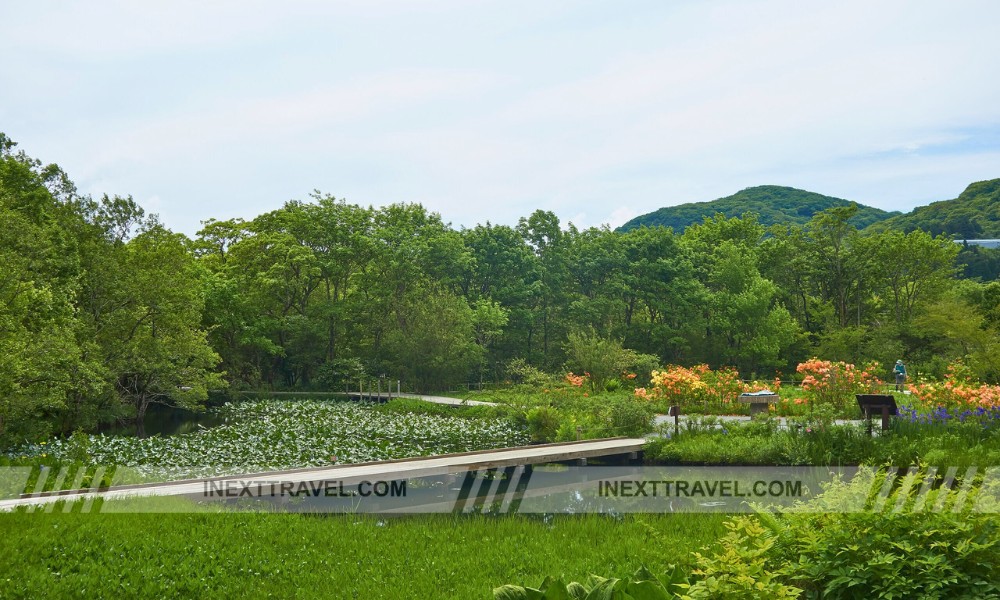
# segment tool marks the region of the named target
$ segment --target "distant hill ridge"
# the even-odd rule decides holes
[[[851,205],[851,201],[785,186],[765,185],[745,189],[733,195],[706,202],[697,202],[665,207],[653,212],[634,218],[617,229],[621,232],[644,226],[670,226],[679,234],[689,225],[703,222],[705,218],[721,213],[728,217],[737,217],[747,212],[759,214],[759,221],[766,226],[774,224],[805,224],[817,213],[830,208]],[[859,204],[859,211],[850,222],[860,229],[895,216],[901,216],[900,212],[889,212]]]
[[[907,231],[921,229],[933,235],[944,234],[956,239],[1000,238],[1000,178],[970,184],[956,199],[935,202],[928,205],[915,208],[911,212],[894,216],[875,225],[876,228],[889,228]]]
[[[618,228],[620,232],[644,226],[668,226],[680,233],[688,226],[720,213],[730,217],[737,217],[747,212],[757,213],[762,224],[805,224],[818,212],[834,207],[850,205],[850,201],[790,187],[767,185],[748,188],[730,196],[707,202],[699,202],[667,207],[635,218]],[[875,230],[897,229],[908,232],[918,228],[934,235],[944,234],[955,239],[1000,239],[1000,178],[971,183],[956,199],[940,201],[917,207],[908,213],[889,212],[859,204],[859,210],[851,222],[860,229],[870,227]]]

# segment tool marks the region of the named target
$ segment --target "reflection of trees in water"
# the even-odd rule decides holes
[[[151,405],[142,420],[131,422],[108,425],[100,428],[98,432],[110,435],[132,435],[142,438],[157,436],[170,436],[191,433],[200,429],[214,427],[222,424],[226,421],[222,416],[212,411],[195,412],[185,409],[161,405]]]

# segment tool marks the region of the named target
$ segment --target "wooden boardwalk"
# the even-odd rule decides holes
[[[608,439],[528,446],[366,463],[339,465],[169,482],[113,487],[102,490],[77,490],[61,492],[43,492],[0,501],[0,511],[8,511],[21,506],[38,506],[64,500],[69,501],[99,497],[107,500],[159,496],[203,496],[207,486],[225,489],[227,482],[243,485],[266,485],[276,482],[304,483],[326,481],[338,481],[348,484],[369,480],[394,480],[446,475],[471,471],[558,462],[636,453],[642,450],[646,440],[641,438],[613,438]]]

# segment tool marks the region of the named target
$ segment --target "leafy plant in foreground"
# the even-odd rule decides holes
[[[782,516],[760,514],[755,517],[735,517],[727,526],[730,530],[713,554],[700,560],[697,572],[704,580],[761,572],[762,564],[783,565],[775,571],[776,581],[801,588],[805,597],[941,598],[1000,598],[1000,586],[993,571],[1000,562],[1000,525],[992,513],[997,507],[989,504],[997,490],[982,490],[977,513],[954,505],[959,497],[945,488],[926,492],[919,497],[899,497],[896,491],[885,500],[884,509],[872,508],[873,493],[881,488],[882,479],[870,470],[863,470],[848,482],[834,481],[819,498],[796,506]]]
[[[592,574],[585,583],[574,582],[566,583],[561,579],[547,577],[538,589],[512,585],[508,584],[493,590],[495,600],[670,600],[680,597],[678,593],[686,587],[686,578],[681,569],[674,567],[659,578],[642,566],[630,579],[604,578]]]
[[[783,583],[777,572],[767,569],[767,565],[776,563],[768,560],[768,554],[775,542],[764,526],[751,518],[736,518],[725,524],[729,532],[718,541],[719,550],[710,555],[695,554],[698,567],[692,572],[695,582],[688,587],[686,598],[700,599],[717,598],[744,598],[748,600],[763,598],[796,598],[802,592],[800,588]]]

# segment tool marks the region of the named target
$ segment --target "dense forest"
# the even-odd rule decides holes
[[[749,212],[755,213],[760,223],[766,226],[795,224],[804,225],[819,212],[833,208],[849,206],[850,201],[788,187],[774,186],[758,186],[743,190],[731,196],[707,202],[697,202],[665,207],[634,218],[620,227],[620,232],[644,226],[666,226],[680,233],[689,225],[700,223],[706,215],[722,214],[728,217],[737,217]],[[860,229],[871,228],[878,231],[897,229],[908,232],[920,229],[935,236],[943,234],[955,240],[1000,238],[1000,179],[971,183],[957,198],[917,207],[908,213],[888,212],[862,205],[848,223]]]
[[[706,202],[696,202],[664,207],[653,212],[635,217],[620,227],[620,232],[644,226],[649,227],[659,226],[670,227],[677,232],[682,232],[687,226],[700,223],[706,215],[722,214],[728,217],[738,217],[748,212],[756,214],[760,223],[766,226],[791,224],[804,225],[819,212],[833,208],[851,206],[851,201],[789,187],[767,185],[748,188],[730,196]],[[860,229],[899,214],[887,212],[876,208],[861,205],[848,223]]]
[[[943,234],[954,239],[993,239],[1000,238],[1000,179],[972,183],[956,199],[937,202],[916,208],[908,214],[893,216],[876,226],[881,229],[900,229],[904,231],[923,230],[935,235]]]
[[[665,363],[735,365],[744,377],[774,375],[813,355],[854,362],[907,360],[914,371],[939,376],[948,363],[961,357],[978,376],[995,382],[1000,376],[1000,283],[961,278],[960,245],[921,230],[858,230],[854,204],[818,211],[806,223],[764,226],[753,213],[738,217],[710,216],[678,233],[663,227],[641,227],[623,232],[566,226],[551,212],[538,210],[513,226],[486,224],[456,229],[416,203],[367,208],[321,193],[248,220],[207,220],[194,239],[170,231],[128,197],[91,198],[79,194],[63,170],[29,157],[0,134],[0,433],[0,443],[142,415],[154,401],[197,407],[210,389],[336,389],[360,376],[387,374],[425,391],[461,381],[513,381],[531,370],[579,369],[579,348],[628,347],[639,367]]]

